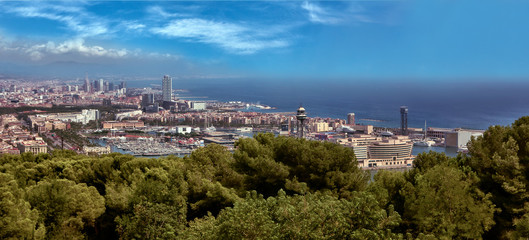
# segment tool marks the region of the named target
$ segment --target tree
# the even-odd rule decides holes
[[[494,126],[490,127],[482,136],[472,140],[469,144],[469,149],[470,157],[462,160],[461,165],[469,168],[476,173],[479,178],[479,187],[483,192],[492,194],[491,201],[501,210],[495,213],[494,221],[497,223],[486,235],[486,237],[498,239],[507,237],[514,228],[515,219],[519,219],[528,212],[529,208],[525,208],[525,204],[529,201],[529,192],[527,191],[529,171],[528,173],[529,165],[528,161],[529,157],[528,149],[529,129],[529,117],[524,117],[517,120],[511,127]]]
[[[215,144],[211,144],[205,147],[195,150],[190,156],[184,157],[184,161],[186,170],[185,177],[189,187],[189,191],[187,196],[189,205],[188,219],[192,219],[204,216],[209,212],[216,216],[223,208],[232,206],[235,201],[239,199],[239,195],[244,196],[245,192],[243,185],[243,176],[237,172],[232,168],[234,161],[232,154],[223,146]]]
[[[174,239],[179,231],[182,230],[185,223],[185,212],[182,214],[182,208],[178,206],[174,206],[161,203],[154,203],[146,201],[134,205],[133,214],[123,216],[116,219],[118,225],[117,230],[121,238],[126,239]]]
[[[234,169],[245,176],[245,185],[248,191],[254,189],[266,196],[272,196],[280,189],[285,189],[293,193],[302,193],[309,191],[329,190],[341,197],[350,197],[353,191],[364,190],[367,185],[368,174],[358,168],[353,150],[333,143],[313,141],[284,137],[276,137],[272,134],[257,134],[254,138],[242,139],[236,143],[237,149],[234,154],[235,160]]]
[[[28,189],[28,200],[33,208],[37,209],[40,213],[39,221],[43,221],[48,233],[46,238],[51,239],[76,239],[83,238],[83,235],[94,227],[95,219],[105,212],[104,199],[97,191],[94,187],[89,187],[84,184],[75,184],[73,181],[61,179],[60,180],[42,181],[36,185]]]
[[[470,175],[466,175],[457,168],[444,164],[435,166],[425,171],[425,173],[416,175],[415,181],[406,185],[401,194],[406,196],[405,203],[405,210],[404,219],[410,222],[409,226],[418,233],[432,234],[438,238],[448,239],[459,238],[473,239],[480,238],[484,232],[490,229],[494,223],[493,218],[495,210],[494,206],[490,200],[490,194],[485,194],[478,189],[475,184],[476,178]]]
[[[372,195],[365,193],[355,193],[351,200],[340,199],[329,194],[321,193],[288,196],[284,191],[280,190],[276,196],[265,199],[254,191],[248,194],[244,200],[236,202],[233,208],[227,208],[221,211],[218,217],[209,216],[204,219],[191,222],[190,227],[183,232],[182,238],[189,239],[200,236],[207,236],[203,239],[378,239],[399,238],[398,234],[391,233],[391,229],[399,223],[401,217],[395,212],[387,212],[379,207],[377,202]]]
[[[370,184],[367,191],[374,195],[377,200],[382,208],[388,210],[393,209],[401,214],[405,213],[404,205],[406,197],[401,190],[405,187],[408,183],[404,175],[404,172],[396,171],[379,170]]]
[[[172,163],[162,159],[158,159],[160,167],[151,166],[151,168],[144,168],[145,172],[139,171],[135,171],[132,175],[129,187],[123,186],[121,189],[127,194],[125,199],[120,200],[115,197],[108,197],[110,199],[119,201],[111,202],[112,206],[120,208],[124,208],[125,212],[116,218],[117,230],[121,238],[130,239],[134,238],[143,239],[167,239],[174,238],[178,232],[182,230],[186,223],[186,216],[187,206],[185,197],[187,186],[182,174],[181,163]]]
[[[24,193],[22,189],[19,189],[15,180],[10,174],[0,173],[0,239],[44,239],[45,229],[42,223],[38,221],[38,211],[34,209],[32,210],[30,205],[23,197]]]

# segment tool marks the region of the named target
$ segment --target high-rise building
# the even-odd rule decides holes
[[[119,89],[127,88],[126,87],[126,82],[125,81],[121,81],[120,86],[119,84]]]
[[[84,87],[85,92],[87,92],[87,93],[91,91],[91,85],[89,80],[87,76],[86,75]]]
[[[152,93],[147,93],[142,95],[142,108],[144,108],[146,107],[154,104],[154,94]]]
[[[352,125],[356,125],[355,122],[355,113],[349,113],[347,116],[347,124]]]
[[[165,101],[171,101],[172,97],[172,79],[170,76],[166,75],[163,77],[162,86],[162,100]]]
[[[103,79],[99,79],[98,86],[98,91],[103,91],[105,90],[104,85],[104,81]]]
[[[407,135],[408,133],[408,125],[407,121],[408,107],[406,106],[402,106],[400,107],[401,119],[401,134],[403,135]]]

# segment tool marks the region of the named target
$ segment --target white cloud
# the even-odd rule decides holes
[[[51,5],[41,2],[34,4],[29,4],[26,6],[8,6],[4,7],[4,11],[16,14],[19,16],[29,18],[41,18],[61,22],[70,29],[78,33],[79,37],[85,37],[101,35],[109,32],[109,30],[106,23],[100,18],[95,17],[84,11],[83,8],[75,6],[65,6]]]
[[[311,21],[312,22],[326,24],[336,24],[341,22],[342,20],[339,18],[330,13],[329,11],[314,3],[306,1],[305,0],[301,6],[301,7],[308,12],[310,22]]]
[[[7,41],[0,36],[0,61],[4,60],[28,62],[28,60],[36,62],[71,61],[83,60],[89,62],[98,62],[102,61],[107,62],[115,62],[115,60],[137,59],[176,60],[182,59],[182,56],[172,54],[155,52],[145,52],[139,49],[121,49],[107,48],[100,46],[86,44],[84,39],[78,38],[72,39],[59,43],[51,41],[44,43],[23,43],[16,41]]]
[[[134,30],[140,30],[145,28],[147,26],[144,24],[136,23],[132,23],[127,25],[127,29]]]
[[[27,54],[32,60],[36,61],[40,60],[49,55],[77,54],[88,57],[100,57],[119,58],[126,57],[129,53],[129,51],[125,49],[107,49],[100,46],[89,46],[85,45],[83,39],[72,39],[59,44],[55,44],[54,42],[49,42],[45,44],[37,44],[16,49],[19,52]]]
[[[166,18],[183,17],[187,17],[191,16],[189,14],[175,13],[171,13],[159,6],[151,6],[147,8],[147,12],[151,14],[152,16],[152,17],[160,19],[161,18]]]
[[[193,41],[216,45],[229,51],[240,54],[251,54],[267,48],[276,48],[285,47],[289,45],[288,41],[281,39],[276,39],[269,37],[258,38],[255,36],[267,36],[266,29],[255,28],[251,28],[236,24],[223,22],[218,22],[195,18],[174,20],[165,26],[151,29],[151,32],[169,37],[182,38]]]
[[[120,29],[125,29],[126,31],[140,33],[147,27],[146,24],[142,23],[139,21],[133,20],[129,20],[131,21],[121,21],[121,23],[116,27]]]

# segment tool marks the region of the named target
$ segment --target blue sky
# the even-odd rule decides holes
[[[138,75],[158,77],[164,74],[180,77],[222,78],[237,77],[340,79],[368,78],[389,79],[437,79],[441,81],[482,78],[493,79],[526,79],[529,74],[529,1],[514,0],[496,1],[412,1],[371,1],[114,1],[0,1],[0,71],[5,73],[84,76],[85,73],[130,76]]]

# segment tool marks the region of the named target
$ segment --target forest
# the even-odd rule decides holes
[[[239,140],[233,153],[222,146],[211,144],[184,157],[141,158],[115,153],[99,156],[78,155],[70,150],[59,150],[46,154],[0,155],[0,239],[528,239],[529,233],[529,117],[522,117],[509,126],[492,126],[480,137],[470,140],[468,154],[452,158],[440,153],[431,152],[418,155],[412,168],[406,171],[379,171],[372,179],[369,172],[359,169],[352,149],[329,143],[263,134]]]

